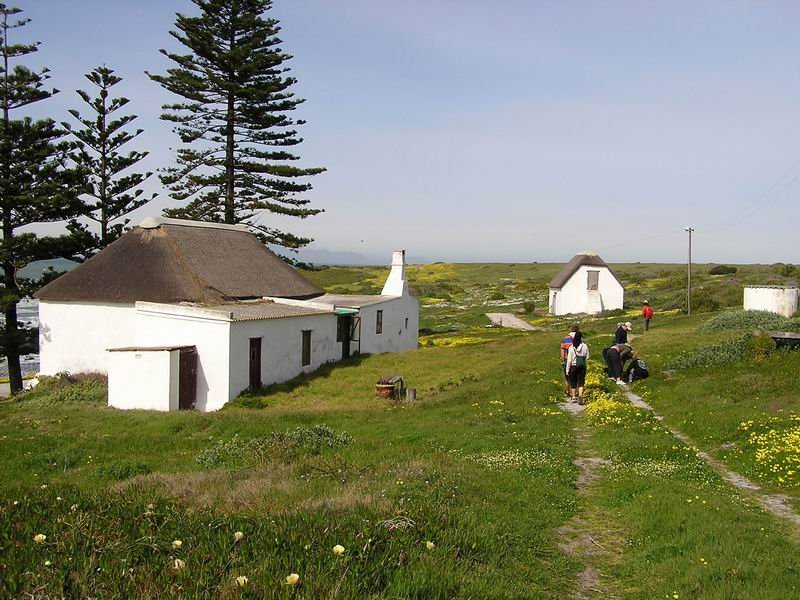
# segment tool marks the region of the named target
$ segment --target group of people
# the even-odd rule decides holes
[[[628,340],[628,335],[632,329],[631,321],[617,324],[614,336],[614,344],[602,350],[602,356],[606,366],[604,372],[619,385],[648,377],[649,373],[645,362],[638,356]],[[573,402],[577,401],[581,405],[585,404],[584,392],[589,350],[579,326],[574,324],[567,335],[561,340],[560,347],[561,366],[565,382],[565,394]],[[645,331],[649,330],[649,324],[654,312],[646,301],[642,313]]]

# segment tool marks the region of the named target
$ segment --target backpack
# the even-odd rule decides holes
[[[577,347],[576,350],[575,366],[579,368],[585,368],[587,363],[586,362],[586,357],[577,354]]]
[[[628,369],[627,378],[629,382],[645,379],[649,377],[649,371],[645,362],[641,359],[636,359]]]

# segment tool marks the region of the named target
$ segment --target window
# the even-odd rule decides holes
[[[383,324],[383,311],[381,310],[377,310],[376,317],[376,334],[382,334]]]
[[[598,290],[599,271],[591,270],[587,272],[588,276],[587,283],[587,290],[591,290],[595,291]]]
[[[302,366],[307,366],[311,364],[311,330],[302,330]]]
[[[408,329],[408,322],[409,320],[406,316],[405,321],[405,329]]]

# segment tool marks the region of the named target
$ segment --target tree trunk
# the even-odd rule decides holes
[[[3,276],[8,302],[5,312],[5,323],[3,334],[11,393],[16,394],[22,390],[22,377],[20,363],[20,350],[17,311],[19,289],[16,283],[13,246],[14,228],[12,218],[12,200],[2,195],[2,226],[4,251]],[[8,144],[10,118],[9,109],[10,102],[8,94],[9,84],[9,71],[8,26],[7,15],[4,14],[2,25],[2,42],[4,90],[2,101],[3,154],[2,158],[5,182],[9,182],[10,174],[9,164],[11,159]]]

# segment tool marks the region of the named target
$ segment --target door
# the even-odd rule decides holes
[[[338,330],[337,331],[337,340],[342,343],[342,351],[341,358],[346,359],[350,357],[351,349],[351,341],[352,337],[351,333],[352,329],[352,316],[348,315],[346,316],[339,316],[337,323]]]
[[[588,271],[587,290],[594,291],[598,290],[599,276],[599,271],[592,270]]]
[[[195,409],[197,382],[197,353],[195,347],[181,349],[179,359],[179,410],[190,410]]]
[[[251,390],[256,390],[262,387],[261,376],[261,346],[262,338],[250,338],[249,359],[249,386]]]

